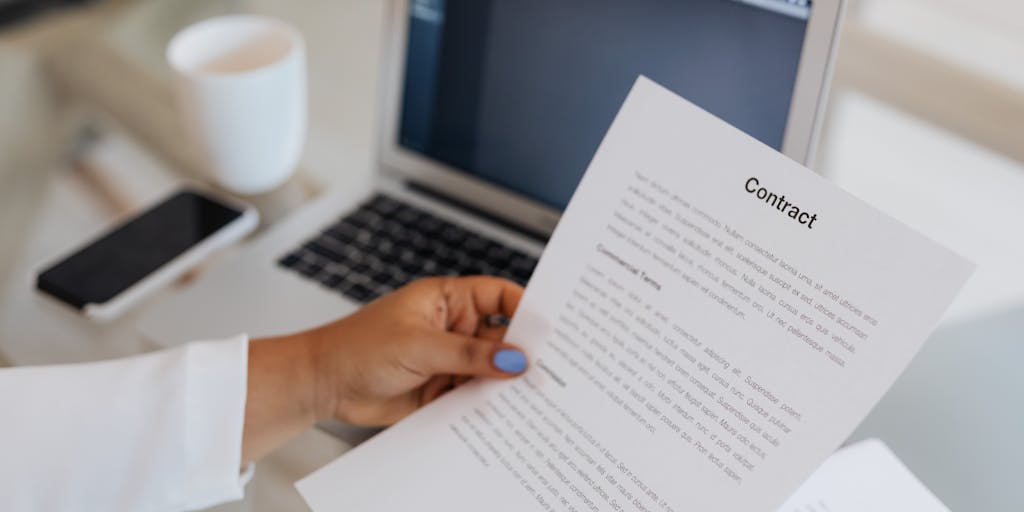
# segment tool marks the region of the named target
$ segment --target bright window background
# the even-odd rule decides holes
[[[826,176],[858,196],[974,261],[978,270],[949,313],[946,321],[957,323],[1002,312],[1024,304],[1024,130],[1024,4],[1018,0],[992,0],[984,3],[965,0],[855,0],[849,11],[838,61],[837,74],[817,167]]]

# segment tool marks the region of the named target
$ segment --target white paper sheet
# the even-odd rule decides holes
[[[506,337],[529,348],[533,365],[526,376],[511,382],[475,382],[457,390],[296,484],[314,511],[393,511],[419,509],[519,511],[565,510],[722,511],[775,510],[847,436],[910,361],[972,270],[969,263],[833,186],[815,174],[643,77],[639,79],[610,128],[540,261]]]
[[[870,439],[844,448],[832,455],[786,502],[777,512],[949,512],[948,508],[932,494],[880,440]]]

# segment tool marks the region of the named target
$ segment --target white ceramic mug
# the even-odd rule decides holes
[[[197,145],[213,178],[226,188],[239,194],[256,194],[266,192],[286,182],[298,164],[305,140],[307,117],[307,90],[305,44],[298,30],[276,19],[251,15],[231,15],[207,19],[187,27],[174,36],[167,48],[167,60],[177,76],[176,93],[187,136]]]

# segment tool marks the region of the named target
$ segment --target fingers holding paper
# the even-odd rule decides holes
[[[507,378],[521,374],[527,368],[527,357],[521,348],[501,341],[505,331],[503,323],[491,319],[511,317],[518,304],[524,290],[513,282],[493,277],[476,276],[457,278],[428,278],[413,283],[368,305],[353,315],[313,331],[310,335],[315,339],[317,372],[321,378],[317,388],[321,398],[320,418],[335,417],[354,424],[384,425],[393,423],[472,377]]]

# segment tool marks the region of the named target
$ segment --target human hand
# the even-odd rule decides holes
[[[250,344],[248,393],[243,441],[243,463],[255,460],[317,421],[334,418],[358,425],[389,425],[472,377],[509,378],[524,372],[528,359],[519,347],[501,342],[507,328],[489,325],[487,319],[494,315],[512,317],[524,290],[513,282],[493,277],[491,276],[424,278],[382,297],[349,316],[315,329],[286,337],[254,340]]]
[[[334,417],[356,425],[383,425],[392,424],[471,377],[508,378],[526,371],[527,359],[521,348],[501,342],[507,327],[489,325],[487,318],[495,315],[512,317],[524,290],[513,282],[493,277],[475,276],[459,278],[445,277],[421,279],[369,304],[354,314],[308,333],[316,347],[318,384],[317,413],[319,419]]]

